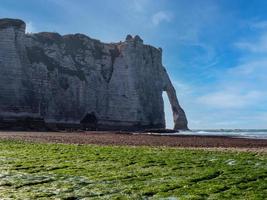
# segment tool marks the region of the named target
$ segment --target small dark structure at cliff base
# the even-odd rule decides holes
[[[18,127],[22,129],[36,129],[43,127],[53,127],[59,129],[69,128],[95,130],[137,130],[165,128],[165,122],[162,92],[166,90],[173,112],[174,130],[187,129],[187,120],[184,112],[178,102],[174,88],[165,69],[162,64],[162,50],[143,43],[142,39],[138,36],[133,37],[128,35],[124,42],[114,43],[103,43],[82,34],[71,34],[62,36],[57,33],[44,32],[33,34],[25,34],[25,24],[22,20],[14,19],[0,19],[0,128],[7,129]]]
[[[93,111],[92,113],[88,114],[90,113],[86,114],[86,116],[81,120],[80,124],[81,124],[83,129],[88,130],[88,129],[91,130],[97,130],[97,119]]]

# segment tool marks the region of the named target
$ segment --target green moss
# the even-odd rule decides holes
[[[83,145],[45,144],[9,141],[1,140],[0,145],[0,198],[23,199],[80,199],[84,198],[93,199],[159,199],[164,198],[183,199],[264,199],[267,195],[266,183],[267,179],[267,158],[266,154],[223,152],[196,150],[184,150],[172,148],[126,147]]]

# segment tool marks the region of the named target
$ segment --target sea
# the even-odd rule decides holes
[[[261,139],[267,139],[267,129],[214,129],[212,130],[199,130],[183,131],[178,132],[180,133],[175,133],[173,134],[182,135],[194,135],[213,136],[223,136],[239,138]]]
[[[267,129],[211,129],[205,130],[201,129],[203,130],[197,130],[181,131],[174,133],[155,133],[151,132],[146,134],[159,135],[183,135],[187,136],[185,135],[191,136],[189,135],[202,136],[224,136],[236,138],[240,138],[259,139],[266,139],[267,141]]]

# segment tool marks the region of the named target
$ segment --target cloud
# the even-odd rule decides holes
[[[152,16],[152,22],[154,26],[158,26],[160,23],[165,22],[170,22],[172,20],[173,16],[169,11],[160,11],[156,13]]]
[[[242,80],[242,79],[247,82],[250,82],[257,85],[258,89],[261,85],[267,85],[267,59],[265,58],[251,58],[253,59],[244,62],[237,66],[233,68],[228,70],[228,75],[233,76],[231,77],[236,77],[236,79]]]
[[[235,43],[234,46],[240,49],[249,51],[253,53],[267,53],[267,33],[263,33],[257,40],[253,41],[244,41]]]
[[[207,94],[198,98],[197,101],[202,104],[212,107],[226,109],[224,108],[231,109],[244,108],[244,107],[252,105],[261,100],[264,95],[262,92],[258,91],[250,91],[244,94],[240,93],[236,93],[225,91],[220,91],[222,92],[218,92]]]
[[[243,50],[248,51],[251,53],[267,53],[267,21],[258,21],[253,23],[252,22],[249,26],[252,30],[254,35],[258,36],[257,37],[253,39],[244,39],[241,41],[236,42],[236,43],[233,45],[239,49]]]
[[[197,98],[197,102],[205,106],[211,107],[217,109],[243,109],[243,111],[256,109],[260,107],[265,107],[267,100],[267,93],[265,88],[267,84],[267,59],[260,59],[252,58],[251,60],[247,60],[243,61],[238,65],[234,67],[224,71],[223,76],[222,75],[218,78],[217,87],[211,86],[210,89],[215,91],[211,92],[207,92],[199,97]]]
[[[33,33],[37,32],[35,27],[32,22],[26,22],[26,33]]]
[[[242,56],[240,60],[240,64],[235,67],[228,70],[228,74],[233,77],[234,77],[238,80],[242,80],[245,81],[251,85],[253,85],[258,88],[264,89],[267,84],[267,60],[266,56],[267,52],[267,31],[266,31],[259,36],[259,38],[253,41],[241,42],[235,43],[235,47],[242,50],[244,54]]]
[[[146,11],[146,9],[150,2],[150,0],[132,0],[133,8],[134,10],[138,12],[142,12]]]
[[[195,10],[188,16],[188,9],[184,14],[182,9],[175,13],[175,17],[179,22],[179,29],[176,33],[176,38],[172,38],[173,43],[179,44],[179,63],[181,71],[171,78],[176,89],[181,105],[185,110],[189,123],[189,128],[266,128],[266,115],[260,114],[264,112],[267,113],[267,93],[266,89],[267,81],[267,21],[262,21],[252,24],[245,28],[240,23],[241,19],[235,19],[230,17],[229,24],[224,24],[225,18],[225,13],[221,14],[221,9],[214,6],[208,13],[204,7],[205,11],[203,15]],[[233,30],[240,30],[240,33],[230,32]],[[214,23],[220,24],[219,29]],[[229,34],[222,31],[229,30]],[[222,19],[221,23],[217,23]],[[229,42],[236,41],[233,43]]]
[[[267,29],[267,21],[259,21],[251,23],[250,27],[252,28],[259,29]]]
[[[267,93],[265,88],[267,84],[267,59],[265,55],[267,52],[267,32],[264,31],[263,33],[261,32],[260,36],[253,41],[250,39],[242,38],[242,42],[238,42],[234,43],[234,47],[238,49],[243,51],[239,59],[239,63],[235,66],[228,69],[227,70],[223,69],[222,73],[218,73],[217,81],[217,85],[211,86],[210,89],[214,92],[207,92],[201,96],[197,98],[197,102],[203,105],[219,109],[244,109],[241,111],[256,109],[260,107],[263,108],[267,101]],[[267,22],[263,22],[254,24],[255,27],[259,28],[264,28]]]
[[[177,95],[181,95],[181,96],[190,94],[191,92],[192,94],[194,89],[190,86],[190,85],[186,83],[171,77],[172,82],[174,86],[176,89]]]

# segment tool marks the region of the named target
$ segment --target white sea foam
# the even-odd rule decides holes
[[[220,136],[237,137],[242,138],[261,139],[267,139],[267,130],[243,130],[240,129],[236,130],[199,130],[185,131],[181,131],[178,133],[175,134],[184,135],[188,135],[213,136]]]
[[[259,139],[267,139],[267,130],[241,130],[243,129],[232,130],[228,129],[230,130],[197,130],[185,131],[181,131],[174,133],[154,133],[152,132],[146,133],[144,134],[154,135],[164,135],[168,136],[177,135],[185,135],[191,136],[189,135],[202,136],[223,136],[239,138]],[[145,133],[132,133],[135,134],[143,134]]]

